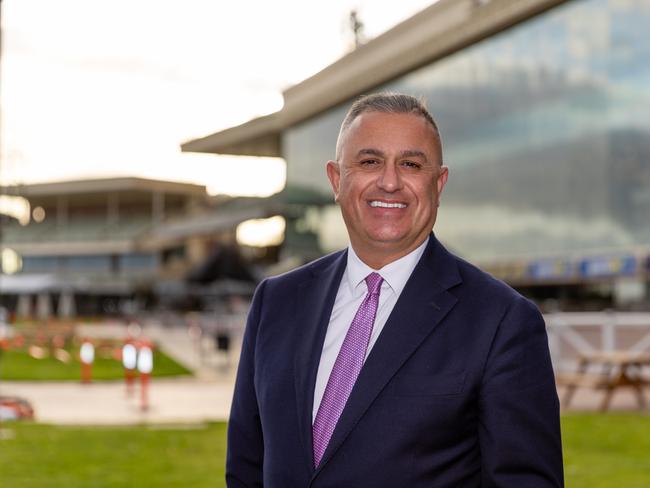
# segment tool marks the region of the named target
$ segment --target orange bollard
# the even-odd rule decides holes
[[[81,383],[90,383],[92,380],[92,365],[94,361],[94,347],[92,343],[89,339],[85,338],[82,343],[80,351],[81,373]]]
[[[149,377],[150,375],[147,373],[140,373],[141,389],[141,411],[147,411],[149,407],[148,395]]]
[[[144,340],[138,352],[137,363],[137,367],[140,374],[141,388],[141,410],[146,411],[149,407],[148,394],[149,380],[153,367],[153,356],[151,342]]]
[[[122,363],[124,368],[125,376],[126,391],[129,396],[133,393],[133,385],[135,377],[135,372],[137,364],[137,350],[131,339],[127,339],[127,340],[122,348]]]

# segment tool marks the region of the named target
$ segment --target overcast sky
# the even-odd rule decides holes
[[[189,181],[208,185],[210,192],[265,194],[279,190],[284,182],[284,162],[276,160],[180,154],[180,143],[282,108],[282,90],[312,75],[345,54],[352,46],[347,23],[349,10],[357,8],[368,37],[374,37],[428,5],[432,0],[342,0],[316,1],[282,0],[267,1],[169,0],[3,0],[2,5],[3,46],[1,80],[2,136],[0,179],[6,184],[124,175]]]

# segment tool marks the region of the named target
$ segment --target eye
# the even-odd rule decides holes
[[[375,165],[379,164],[379,161],[376,159],[365,159],[361,161],[360,160],[360,164],[364,166],[368,166]]]
[[[414,161],[408,160],[403,160],[401,164],[407,168],[418,169],[421,167],[421,164]]]

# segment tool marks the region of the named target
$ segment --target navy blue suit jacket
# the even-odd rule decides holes
[[[338,287],[346,265],[346,251],[330,255],[285,274],[265,280],[257,289],[249,312],[229,424],[226,478],[229,487],[293,488],[298,487],[330,488],[505,487],[514,488],[563,486],[559,409],[543,319],[535,306],[504,284],[453,255],[432,236],[363,367],[318,469],[313,468],[311,423],[315,381],[325,335]]]

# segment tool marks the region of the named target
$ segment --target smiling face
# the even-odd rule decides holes
[[[435,224],[440,195],[448,177],[448,169],[441,165],[441,147],[437,132],[422,116],[408,113],[363,112],[341,134],[339,160],[327,162],[327,172],[337,201],[340,205],[352,246],[359,257],[372,268],[377,269],[407,254],[419,246],[427,237]]]

